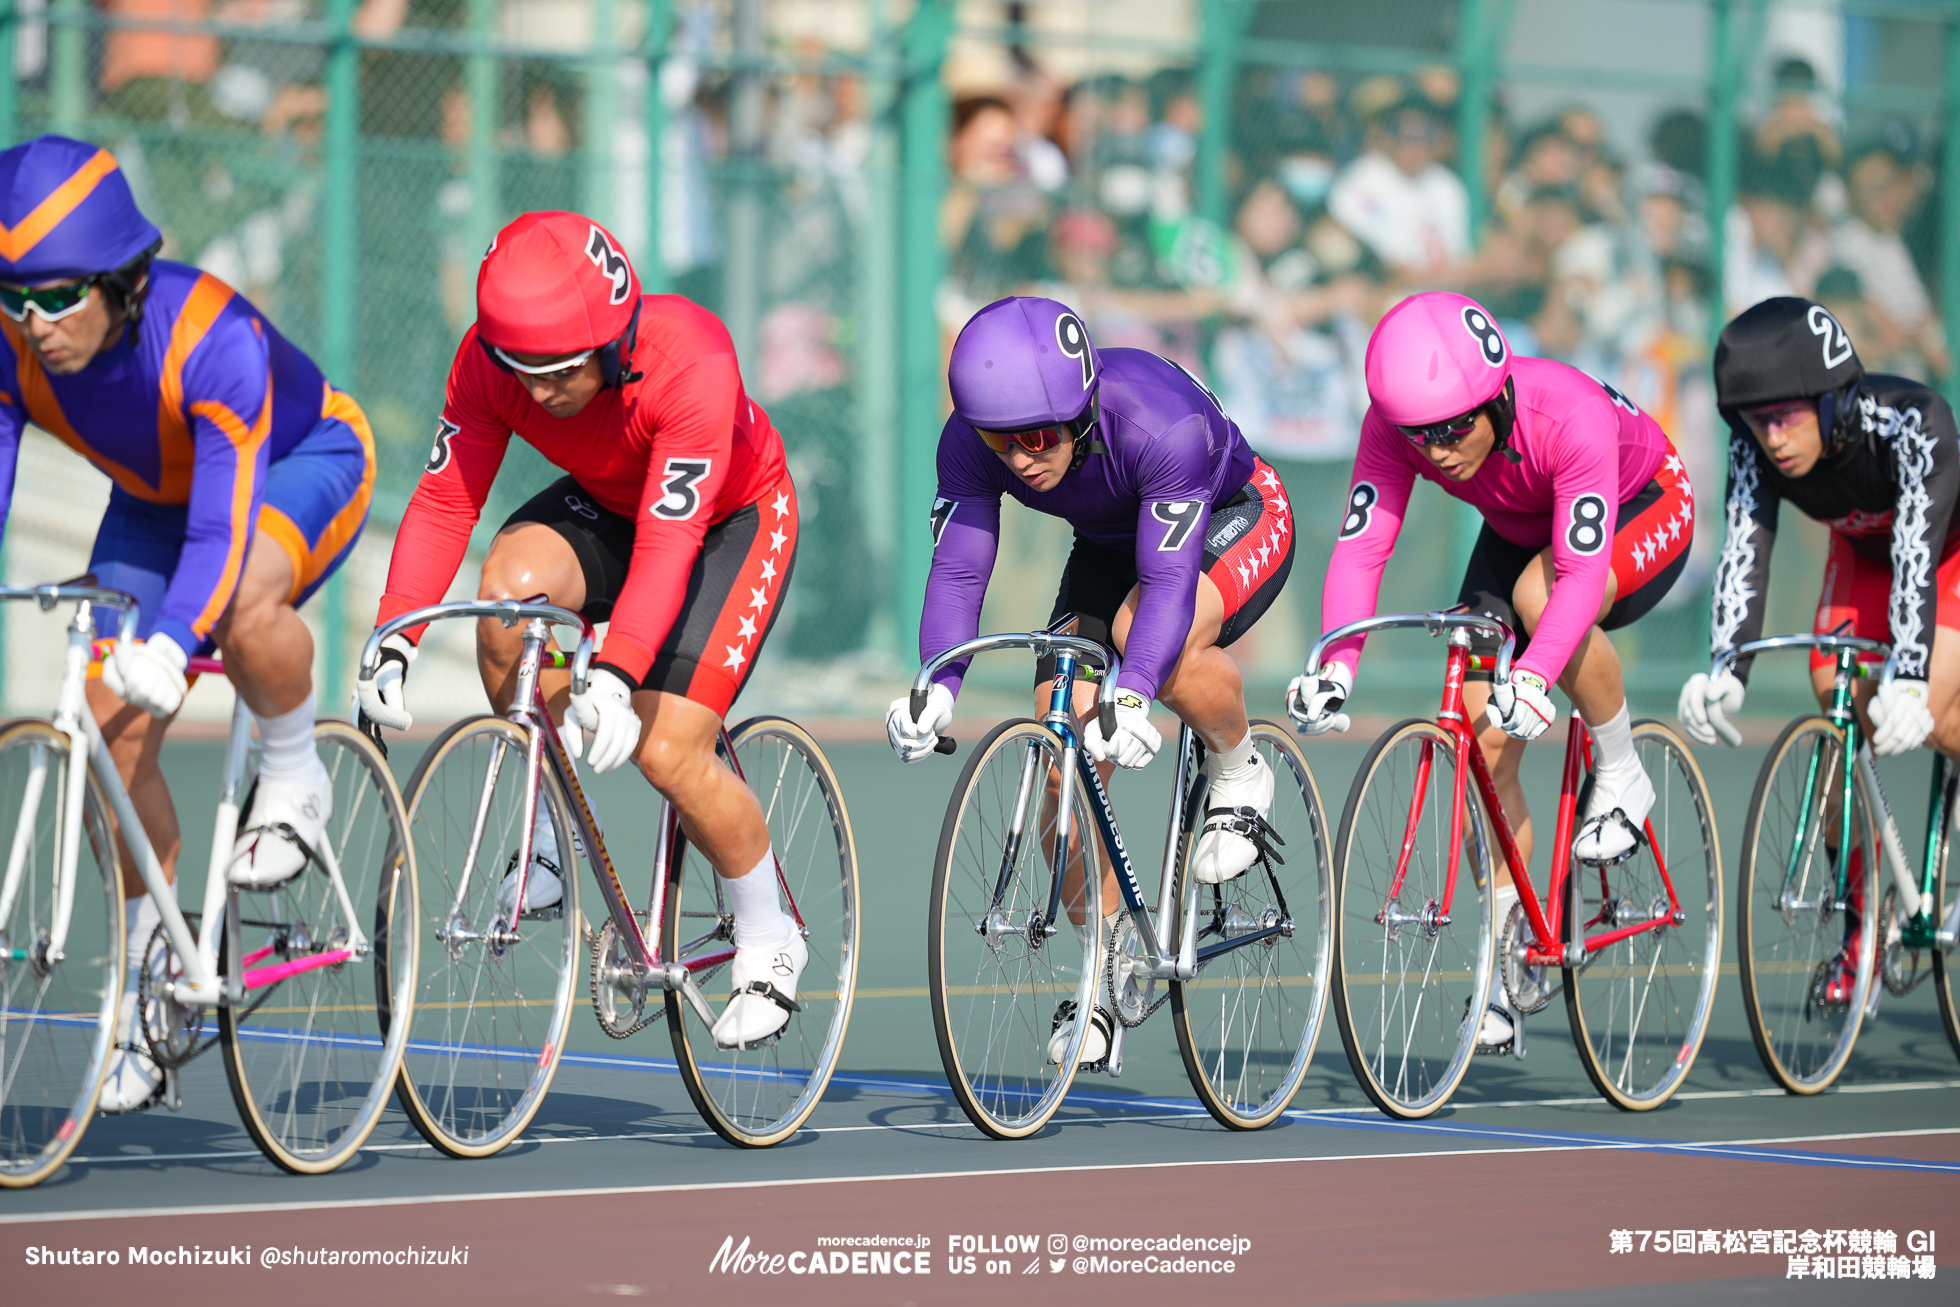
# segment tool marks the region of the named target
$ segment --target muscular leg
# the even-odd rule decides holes
[[[96,679],[87,685],[87,698],[110,753],[168,882],[174,884],[182,838],[174,803],[158,761],[168,723],[124,702]],[[124,895],[131,898],[149,893],[119,830]]]
[[[555,530],[541,523],[525,522],[506,527],[494,538],[482,571],[477,598],[488,601],[523,600],[541,594],[552,604],[579,611],[588,599],[583,570],[571,545]],[[517,665],[522,651],[523,625],[505,628],[499,620],[481,618],[477,629],[478,663],[485,690],[495,711],[506,713],[514,697]],[[562,721],[570,696],[569,672],[547,670],[540,673],[540,687],[551,713]]]
[[[716,756],[715,747],[723,719],[713,709],[675,694],[642,690],[632,697],[644,731],[635,760],[644,777],[675,806],[688,838],[701,849],[723,879],[740,879],[759,865],[769,850],[770,838],[762,810],[752,791]]]
[[[260,718],[285,714],[300,706],[312,691],[311,672],[314,644],[309,630],[290,602],[296,581],[292,562],[284,550],[262,535],[257,535],[232,602],[211,632],[223,655],[226,675],[251,711]]]

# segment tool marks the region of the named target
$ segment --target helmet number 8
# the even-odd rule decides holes
[[[1507,355],[1506,343],[1501,333],[1484,312],[1475,305],[1466,305],[1462,311],[1462,321],[1467,331],[1477,340],[1487,364],[1493,368],[1501,366],[1505,362]]]
[[[1583,555],[1596,554],[1605,544],[1607,535],[1605,527],[1607,507],[1603,498],[1595,494],[1586,494],[1573,501],[1569,510],[1570,523],[1567,535],[1567,544],[1573,552]]]

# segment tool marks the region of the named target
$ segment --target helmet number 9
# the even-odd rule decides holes
[[[1605,544],[1607,536],[1605,526],[1607,507],[1603,498],[1595,494],[1586,494],[1573,501],[1569,510],[1570,523],[1567,535],[1567,545],[1575,553],[1588,556],[1597,553]]]
[[[1477,340],[1486,363],[1493,368],[1501,366],[1507,359],[1506,343],[1500,331],[1485,313],[1476,305],[1468,305],[1462,309],[1462,321],[1469,334]]]
[[[1082,389],[1087,391],[1095,380],[1095,366],[1086,331],[1079,318],[1069,312],[1058,316],[1055,321],[1055,332],[1058,346],[1063,356],[1079,361],[1082,374]]]

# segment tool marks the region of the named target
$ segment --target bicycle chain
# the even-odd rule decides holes
[[[646,994],[641,995],[641,1018],[635,1023],[623,1029],[618,1028],[607,1018],[601,998],[600,970],[616,931],[609,919],[599,930],[591,934],[592,965],[590,972],[590,995],[596,1021],[600,1028],[613,1039],[624,1040],[664,1017],[664,1002],[653,1015],[645,1015]]]

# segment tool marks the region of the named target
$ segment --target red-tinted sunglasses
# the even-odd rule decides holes
[[[975,428],[977,433],[987,445],[997,453],[1007,453],[1009,441],[1017,444],[1028,453],[1037,455],[1055,448],[1062,442],[1065,432],[1062,427],[1048,426],[1025,431],[1009,432],[998,432]]]

